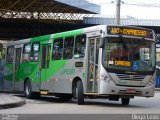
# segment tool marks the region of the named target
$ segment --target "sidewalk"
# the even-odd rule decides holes
[[[19,97],[14,96],[9,94],[1,93],[0,94],[0,110],[3,109],[17,107],[22,105],[25,104],[25,100]]]

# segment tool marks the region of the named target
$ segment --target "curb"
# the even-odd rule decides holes
[[[17,107],[24,105],[26,103],[25,100],[23,100],[21,101],[16,103],[12,103],[1,105],[0,106],[0,110],[3,109],[5,109]]]
[[[0,105],[0,110],[3,109],[5,109],[17,107],[24,105],[26,103],[25,100],[21,100],[21,101],[14,103],[10,103],[2,105]]]

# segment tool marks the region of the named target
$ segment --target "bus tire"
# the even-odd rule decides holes
[[[130,99],[131,98],[123,98],[121,99],[122,105],[129,105]]]
[[[76,92],[77,96],[76,94],[77,100],[77,104],[79,105],[83,105],[84,104],[84,100],[83,87],[82,81],[78,80],[80,81],[77,81],[77,91]]]
[[[25,96],[30,99],[34,97],[33,96],[31,84],[30,80],[27,80],[25,83],[24,88]]]

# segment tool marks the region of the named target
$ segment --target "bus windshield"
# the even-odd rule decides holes
[[[118,37],[106,37],[104,40],[103,47],[102,62],[104,67],[109,70],[109,69],[113,71],[114,70],[119,71],[117,70],[126,71],[145,72],[150,72],[155,70],[155,65],[156,67],[155,60],[155,44],[154,42],[143,39],[132,38]]]

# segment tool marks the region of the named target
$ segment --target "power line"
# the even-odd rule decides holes
[[[160,7],[160,5],[148,4],[136,4],[132,3],[134,4],[130,3],[125,3],[125,2],[122,4],[128,5],[141,7]]]
[[[94,0],[89,0],[90,3],[92,1],[92,3],[95,3],[95,4],[110,4],[113,0],[107,0],[108,1],[102,2],[102,0],[100,0],[98,2],[96,2]],[[115,1],[115,0],[114,1]]]
[[[160,7],[160,4],[156,3],[149,4],[147,3],[139,2],[132,0],[128,1],[122,2],[124,3],[122,4],[135,6],[144,7]]]
[[[122,4],[134,6],[145,7],[160,7],[160,4],[156,3],[151,4],[140,2],[139,2],[132,0],[129,1],[127,0],[126,1],[124,0],[120,2],[122,3]],[[115,4],[117,3],[117,0],[111,0],[107,2],[106,1],[104,2],[100,2],[102,1],[97,2],[97,4],[102,5]],[[93,2],[95,0],[89,0]]]
[[[156,2],[154,2],[154,4],[152,0],[152,4],[148,4],[144,2],[139,2],[138,0],[138,2],[134,0],[129,0],[134,3],[140,4],[144,5],[143,4],[151,5],[158,4],[160,2],[159,0],[158,1],[158,3]],[[129,2],[128,0],[127,2]],[[154,1],[155,1],[156,0],[154,0]]]

